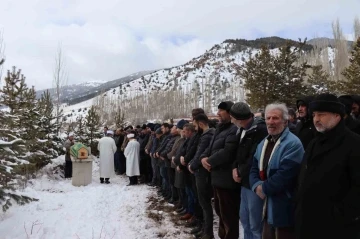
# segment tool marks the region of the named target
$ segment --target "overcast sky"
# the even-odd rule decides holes
[[[222,0],[141,0],[135,1],[93,0],[0,0],[0,29],[3,33],[6,59],[5,70],[14,65],[20,68],[26,77],[28,85],[35,85],[36,89],[44,89],[52,86],[52,73],[57,46],[61,42],[66,59],[69,84],[98,80],[109,81],[138,71],[155,69],[182,64],[203,53],[214,45],[230,38],[239,38],[254,39],[259,37],[276,36],[295,39],[318,36],[331,36],[331,22],[339,17],[343,32],[351,36],[353,20],[360,10],[360,0]]]

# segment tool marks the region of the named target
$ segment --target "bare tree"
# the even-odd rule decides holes
[[[58,126],[57,134],[58,133],[61,126],[61,124],[60,120],[62,112],[61,107],[61,96],[63,88],[67,83],[67,76],[68,78],[66,67],[66,62],[65,57],[63,54],[63,49],[61,44],[59,44],[57,50],[55,57],[55,61],[53,73],[53,77],[54,93],[55,98],[54,102],[55,110],[56,123]]]
[[[332,23],[332,27],[335,44],[335,49],[334,70],[334,80],[336,83],[336,90],[337,92],[341,92],[342,86],[345,79],[341,73],[349,64],[349,54],[348,50],[347,41],[344,36],[339,22],[339,18],[336,21]]]
[[[4,54],[5,50],[5,46],[3,37],[3,33],[4,32],[0,31],[0,86],[1,84],[2,75],[3,69],[3,64],[5,60],[5,56]]]
[[[354,41],[356,41],[360,36],[360,21],[359,17],[356,17],[354,21]]]

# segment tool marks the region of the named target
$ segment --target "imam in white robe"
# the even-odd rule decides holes
[[[140,162],[140,146],[139,142],[134,139],[130,140],[125,149],[124,154],[126,158],[126,175],[130,177],[135,176],[139,176],[140,174],[140,166],[139,168]]]
[[[110,137],[104,137],[99,140],[98,147],[98,149],[100,153],[100,178],[110,178],[114,176],[115,175],[114,168],[114,155],[117,149],[114,139]]]

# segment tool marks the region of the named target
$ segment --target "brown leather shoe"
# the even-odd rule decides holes
[[[179,218],[181,219],[179,220],[188,220],[193,216],[191,214],[187,213]]]

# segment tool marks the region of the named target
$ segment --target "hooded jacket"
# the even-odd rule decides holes
[[[307,109],[307,113],[306,117],[300,118],[300,122],[297,125],[295,130],[295,134],[300,140],[304,148],[305,149],[306,149],[311,140],[315,137],[317,132],[315,126],[314,127],[312,116],[310,115],[309,106],[310,102],[314,100],[314,96],[308,96],[297,100],[297,108],[299,108],[299,104],[301,101],[306,105]]]

